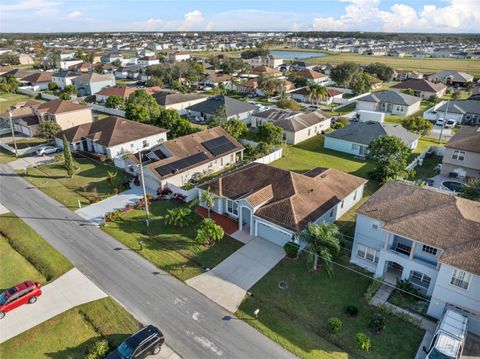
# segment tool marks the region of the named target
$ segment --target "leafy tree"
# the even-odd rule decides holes
[[[72,84],[68,85],[66,85],[63,91],[68,94],[72,95],[76,95],[77,93],[77,88]]]
[[[227,94],[227,89],[226,89],[224,84],[223,83],[219,83],[217,87],[216,85],[212,90],[211,89],[212,95],[217,96],[223,96]]]
[[[474,82],[472,81],[470,81],[465,84],[465,89],[469,95],[470,94],[471,94],[473,89],[475,86]]]
[[[250,144],[246,144],[245,146],[244,144],[244,158],[249,160],[253,160],[256,152],[254,147]]]
[[[161,78],[156,76],[151,76],[147,82],[147,86],[152,87],[156,86],[161,87],[163,87],[163,82]]]
[[[183,136],[193,133],[197,131],[191,124],[187,119],[181,117],[175,110],[171,109],[166,109],[160,108],[160,114],[154,122],[155,125],[162,127],[168,130],[168,135],[169,139],[172,139]]]
[[[260,141],[255,149],[255,153],[254,157],[256,158],[260,158],[265,156],[269,154],[271,151],[272,146],[269,144],[265,142],[261,141],[261,143]]]
[[[308,89],[308,98],[311,102],[312,98],[316,104],[317,103],[318,105],[319,100],[322,100],[328,97],[328,92],[326,88],[325,87],[318,84],[311,84]]]
[[[460,91],[454,91],[451,95],[452,100],[458,100],[460,96]]]
[[[37,127],[37,134],[39,137],[47,139],[48,141],[52,141],[56,134],[60,132],[62,130],[60,126],[56,122],[46,120],[48,121],[41,121]]]
[[[433,104],[437,104],[439,101],[440,100],[437,95],[433,95],[427,100]]]
[[[178,208],[169,209],[168,208],[167,213],[164,218],[166,224],[169,225],[177,227],[184,227],[189,223],[191,219],[192,211],[190,208],[186,207],[176,207]]]
[[[424,135],[428,134],[431,129],[433,128],[433,124],[429,121],[424,119],[422,116],[418,115],[412,115],[402,120],[402,126],[409,131],[419,134]]]
[[[283,136],[283,129],[273,124],[269,123],[266,124],[258,127],[258,135],[261,140],[270,145],[276,145],[281,144]]]
[[[383,182],[390,180],[395,180],[401,178],[408,178],[412,174],[405,170],[411,150],[405,143],[397,137],[388,135],[390,136],[381,136],[369,144],[368,151],[368,158],[375,162],[375,169],[369,173],[372,179]]]
[[[63,92],[63,94],[62,92],[59,96],[59,99],[64,100],[71,100],[71,96],[68,94]]]
[[[380,63],[376,62],[378,63],[373,63],[369,65],[365,68],[365,72],[375,75],[377,78],[383,81],[390,81],[392,78],[394,73],[394,69],[391,67],[385,64]]]
[[[265,96],[270,97],[276,94],[285,92],[284,91],[284,84],[283,80],[280,79],[271,75],[267,75],[261,74],[258,78],[258,87],[262,89],[265,95]]]
[[[291,98],[287,97],[283,97],[276,103],[277,107],[284,109],[290,109],[295,111],[299,111],[303,109],[303,107],[296,101]]]
[[[298,87],[303,87],[307,86],[308,82],[308,80],[304,77],[303,76],[299,76],[297,72],[292,72],[292,73],[288,75],[287,79],[291,82],[295,84],[295,87],[300,88]]]
[[[75,164],[71,153],[69,144],[64,134],[63,138],[64,158],[64,167],[69,177],[72,177],[75,171]]]
[[[220,67],[225,74],[232,74],[249,70],[249,65],[242,61],[241,59],[237,58],[231,58],[227,57],[223,62],[220,66]]]
[[[145,90],[141,89],[134,92],[130,95],[126,103],[125,113],[125,117],[128,119],[137,121],[145,123],[152,123],[160,114],[160,109],[158,104],[154,98]]]
[[[211,212],[211,210],[214,206],[216,195],[215,194],[211,192],[210,187],[206,190],[202,191],[200,198],[200,201],[206,205],[208,210],[208,218],[210,218]]]
[[[119,67],[123,64],[122,63],[120,59],[117,59],[113,61],[112,64],[114,66]]]
[[[410,88],[403,90],[402,92],[405,94],[412,96],[416,95],[415,94],[414,90]]]
[[[340,64],[333,69],[330,75],[332,79],[340,86],[345,87],[349,87],[351,84],[354,78],[362,72],[360,65],[352,62],[345,62]]]
[[[49,82],[48,84],[48,88],[50,91],[54,91],[58,89],[58,85],[54,82]]]
[[[338,228],[335,224],[331,223],[315,224],[311,223],[306,226],[305,231],[301,233],[300,237],[310,245],[309,248],[311,252],[310,256],[313,256],[313,270],[317,270],[319,256],[320,257],[326,270],[328,275],[331,276],[333,272],[332,264],[334,259],[339,255],[341,248],[340,242],[342,235]]]
[[[468,199],[476,201],[480,201],[480,179],[471,179],[473,180],[469,180],[466,184],[463,184],[459,192],[460,192],[460,196]]]
[[[267,49],[260,45],[257,45],[257,47],[253,49],[248,49],[242,52],[241,54],[241,58],[244,59],[248,59],[253,58],[259,56],[266,56],[271,52]]]
[[[8,75],[4,78],[0,78],[0,91],[9,94],[15,93],[17,91],[20,84],[14,75]]]
[[[246,133],[248,129],[246,123],[241,120],[240,120],[233,118],[231,119],[226,121],[221,124],[221,127],[225,129],[231,136],[237,139]]]
[[[118,109],[123,107],[125,103],[123,97],[117,95],[113,95],[108,97],[105,102],[105,106],[108,108],[111,108]]]
[[[372,85],[376,84],[377,83],[381,81],[373,75],[366,73],[359,73],[352,81],[350,85],[351,89],[357,94],[365,93],[371,89]]]
[[[199,243],[205,245],[210,245],[221,240],[224,235],[224,231],[222,227],[216,224],[213,220],[209,218],[205,218],[201,223],[196,235],[195,240]]]

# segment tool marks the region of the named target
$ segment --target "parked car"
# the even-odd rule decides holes
[[[62,150],[58,148],[53,146],[41,146],[43,147],[39,147],[36,151],[36,154],[40,156],[44,156],[48,154],[57,153],[61,151]]]
[[[6,313],[18,307],[28,303],[32,304],[36,302],[38,297],[42,294],[41,286],[40,283],[28,280],[6,290],[0,294],[0,319],[5,317]]]
[[[133,358],[138,359],[145,358],[150,355],[154,355],[159,353],[162,345],[164,342],[164,337],[161,331],[153,325],[148,325],[148,326],[136,332],[119,345],[116,349],[107,356],[107,359],[128,359]]]
[[[443,118],[439,118],[439,120],[438,118],[435,124],[437,126],[443,126],[444,124],[444,120]]]
[[[456,126],[457,122],[456,120],[448,119],[445,123],[444,127],[447,128],[454,128]]]
[[[320,107],[316,105],[310,105],[306,107],[306,109],[311,111],[315,111],[320,109]]]

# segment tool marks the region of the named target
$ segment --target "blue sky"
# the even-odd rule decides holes
[[[180,0],[120,0],[2,0],[0,4],[0,32],[30,32],[131,31],[202,31],[206,30],[227,31],[260,31],[323,30],[414,32],[480,32],[480,0],[271,0],[244,1],[222,0],[198,1]]]

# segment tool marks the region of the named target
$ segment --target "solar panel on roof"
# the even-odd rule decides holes
[[[229,140],[226,136],[222,136],[217,138],[203,142],[202,145],[210,152],[215,156],[217,156],[236,148],[236,145]]]
[[[165,176],[201,162],[208,159],[208,157],[205,153],[201,152],[179,160],[173,162],[156,168],[155,169],[161,176]]]

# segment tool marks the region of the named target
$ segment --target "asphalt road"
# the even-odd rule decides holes
[[[182,282],[162,271],[133,251],[128,249],[120,243],[46,195],[21,178],[11,173],[11,169],[5,165],[0,165],[0,202],[22,219],[69,259],[85,275],[107,293],[118,301],[142,323],[151,323],[159,327],[165,333],[166,343],[185,359],[217,358],[294,358],[295,356],[264,336],[244,322],[235,318],[222,308]]]

